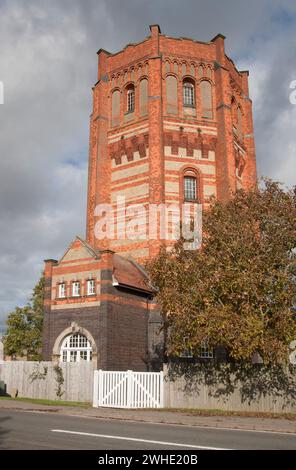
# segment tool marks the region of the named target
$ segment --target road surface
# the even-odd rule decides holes
[[[274,450],[280,450],[296,449],[296,434],[270,432],[205,428],[194,426],[171,425],[89,418],[60,415],[52,413],[29,412],[6,410],[0,410],[0,449],[14,450],[18,449],[45,450],[53,449],[78,450],[168,450],[229,449],[238,450],[248,449],[257,450],[261,449]]]

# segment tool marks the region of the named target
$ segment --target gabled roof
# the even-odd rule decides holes
[[[79,236],[76,236],[74,240],[70,244],[65,252],[58,262],[58,265],[65,258],[71,249],[76,249],[73,246],[78,240],[81,245],[89,254],[89,255],[95,259],[100,259],[104,253],[108,252],[112,254],[113,285],[115,286],[133,290],[147,294],[152,294],[154,290],[150,283],[148,275],[143,267],[135,261],[131,259],[125,258],[116,253],[111,250],[103,250],[95,249]],[[73,261],[77,261],[74,258]]]
[[[77,235],[73,241],[72,239],[72,241],[65,252],[59,260],[58,263],[59,263],[65,258],[68,253],[72,248],[73,244],[78,240],[87,251],[91,257],[92,257],[95,259],[99,259],[100,257],[100,253],[99,251],[94,249],[84,240],[80,237],[78,236]]]

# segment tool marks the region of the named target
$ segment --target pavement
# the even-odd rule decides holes
[[[14,400],[0,400],[0,411],[13,411],[43,413],[85,418],[92,418],[110,421],[114,420],[158,424],[189,426],[195,426],[205,428],[217,428],[222,429],[264,431],[279,433],[296,433],[296,420],[291,420],[283,418],[261,418],[237,416],[197,416],[185,411],[155,410],[157,409],[142,410],[106,408],[91,408],[64,406],[53,406],[36,404]]]

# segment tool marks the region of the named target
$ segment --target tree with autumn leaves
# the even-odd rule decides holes
[[[162,250],[157,258],[150,262],[147,267],[153,284],[157,290],[164,321],[164,335],[167,339],[165,347],[167,356],[177,356],[184,350],[190,350],[193,355],[198,353],[203,342],[207,341],[210,347],[223,346],[228,353],[230,359],[236,361],[250,361],[255,353],[259,353],[265,363],[281,363],[287,361],[291,341],[296,339],[296,316],[294,307],[296,295],[296,188],[286,192],[279,183],[266,180],[263,188],[257,188],[250,192],[239,191],[226,204],[213,199],[209,210],[203,212],[203,238],[202,249],[195,251],[185,251],[181,239],[171,251]]]

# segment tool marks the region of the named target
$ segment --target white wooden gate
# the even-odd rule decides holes
[[[130,370],[126,371],[110,371],[96,370],[94,373],[93,407],[105,406],[103,407],[126,408],[163,408],[163,372],[134,372]]]

